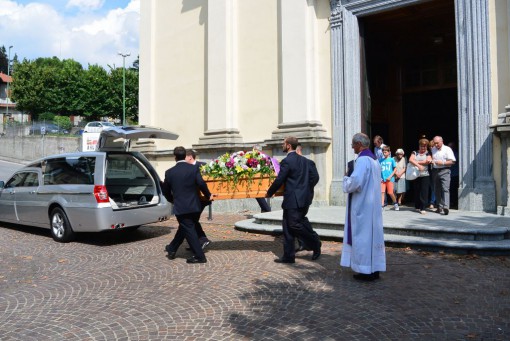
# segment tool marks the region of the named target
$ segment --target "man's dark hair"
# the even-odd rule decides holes
[[[297,150],[296,149],[299,143],[298,140],[298,138],[291,136],[292,137],[288,137],[285,139],[287,143],[291,145],[293,150]]]
[[[185,148],[181,146],[178,146],[174,148],[174,154],[176,161],[184,160],[186,156],[186,150]]]
[[[195,150],[191,149],[188,149],[186,152],[186,156],[192,156],[192,157],[195,161],[196,157],[196,153]]]

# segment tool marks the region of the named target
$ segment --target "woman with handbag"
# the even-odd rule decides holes
[[[423,138],[418,141],[419,148],[418,151],[415,151],[411,154],[409,162],[410,163],[418,168],[419,172],[418,177],[414,181],[415,206],[416,210],[420,212],[420,214],[426,214],[425,209],[428,202],[428,195],[430,178],[429,173],[429,165],[432,161],[431,155],[428,150],[428,146],[429,142],[427,139]]]

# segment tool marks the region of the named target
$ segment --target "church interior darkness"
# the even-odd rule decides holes
[[[437,135],[442,136],[446,144],[450,142],[458,143],[458,112],[454,0],[428,1],[418,5],[408,6],[366,17],[360,19],[360,30],[364,47],[366,78],[368,82],[364,95],[370,98],[370,113],[366,115],[366,127],[371,136],[380,135],[384,138],[385,143],[391,146],[393,152],[398,148],[404,148],[407,157],[411,151],[416,149],[418,139],[423,135],[430,139]]]
[[[430,140],[437,135],[442,136],[446,145],[452,141],[458,147],[458,115],[457,72],[455,30],[455,15],[454,0],[433,0],[363,17],[359,19],[361,44],[363,92],[363,125],[370,136],[381,135],[387,145],[391,146],[393,155],[397,148],[404,148],[407,160],[413,150],[417,150],[418,140],[423,136]],[[456,191],[451,196],[456,198]]]

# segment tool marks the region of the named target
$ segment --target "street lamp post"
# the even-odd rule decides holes
[[[123,127],[125,125],[126,109],[125,105],[126,101],[125,88],[125,58],[131,55],[129,54],[131,53],[124,53],[119,52],[118,54],[123,57],[123,116],[122,123]]]
[[[10,116],[9,115],[9,87],[10,83],[8,80],[6,88],[6,117]],[[9,46],[8,54],[7,67],[7,76],[11,75],[10,74],[10,57],[11,49],[13,48],[12,44],[11,46]]]

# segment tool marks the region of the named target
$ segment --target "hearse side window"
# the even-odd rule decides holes
[[[94,184],[95,157],[64,157],[60,158],[47,159],[42,165],[43,171],[44,184],[47,185],[70,184]]]
[[[23,182],[22,186],[27,187],[39,186],[38,174],[35,172],[29,172]]]
[[[14,175],[13,176],[7,183],[6,182],[5,188],[10,188],[19,187],[21,186],[26,175],[26,173],[18,173]]]

